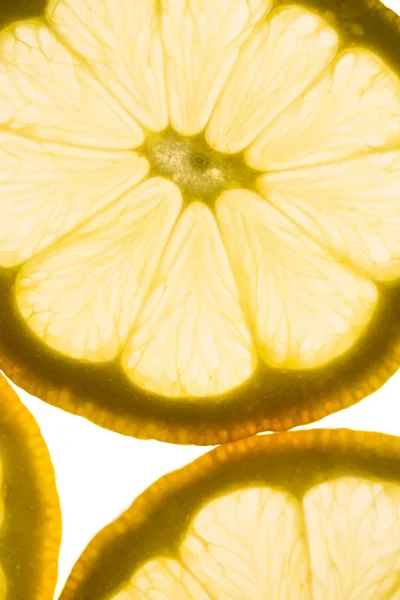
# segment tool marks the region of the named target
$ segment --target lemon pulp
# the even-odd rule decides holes
[[[356,401],[377,388],[397,369],[400,335],[397,316],[400,263],[398,198],[400,85],[395,57],[399,31],[398,20],[363,0],[333,7],[326,0],[298,5],[267,0],[236,0],[231,3],[159,2],[100,2],[94,7],[85,0],[51,0],[44,21],[21,21],[2,32],[0,40],[2,175],[0,191],[2,290],[1,352],[9,374],[46,399],[105,425],[136,435],[222,440],[267,428],[276,429],[311,420]],[[372,28],[372,14],[380,25]]]
[[[96,536],[79,559],[66,584],[60,600],[101,600],[106,589],[111,600],[153,599],[159,596],[166,600],[212,600],[219,598],[263,600],[267,597],[276,600],[336,600],[346,598],[373,600],[397,600],[400,588],[400,522],[399,439],[386,435],[343,430],[311,430],[250,438],[239,443],[222,446],[180,470],[163,477],[138,498],[125,513]]]

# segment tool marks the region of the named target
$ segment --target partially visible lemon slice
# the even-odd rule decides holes
[[[54,471],[46,444],[34,419],[7,382],[4,376],[0,374],[0,600],[53,600],[58,570],[58,557],[61,540],[61,514],[55,479]]]
[[[332,6],[328,0],[300,3],[267,0],[50,0],[42,19],[25,19],[1,31],[0,42],[0,365],[17,384],[55,405],[88,418],[98,424],[129,435],[185,443],[216,444],[266,430],[287,429],[352,404],[378,388],[398,368],[400,357],[400,92],[399,59],[400,17],[372,0],[352,0]]]
[[[76,564],[59,600],[229,600],[360,600],[397,600],[400,596],[400,440],[386,435],[345,430],[310,430],[306,431],[261,436],[221,446],[180,470],[162,477],[137,499],[128,510],[93,539]]]

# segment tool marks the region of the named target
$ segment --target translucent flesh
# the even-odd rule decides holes
[[[162,29],[166,60],[166,70],[170,117],[172,125],[177,131],[185,135],[192,135],[200,132],[206,125],[218,97],[237,58],[239,50],[258,22],[267,14],[271,7],[272,0],[199,0],[162,0]]]
[[[259,179],[259,188],[265,198],[282,212],[293,219],[303,230],[305,235],[315,240],[330,251],[331,255],[339,261],[344,260],[357,270],[378,281],[389,281],[398,278],[400,274],[400,215],[399,206],[400,176],[400,148],[394,148],[393,150],[377,152],[333,164],[304,168],[292,171],[266,174]]]
[[[164,129],[168,122],[167,101],[165,79],[165,61],[159,24],[160,17],[158,8],[159,0],[135,0],[128,2],[124,0],[97,0],[95,8],[91,0],[50,0],[47,9],[47,17],[62,41],[80,55],[93,74],[130,114],[147,128],[158,131]]]
[[[115,148],[130,148],[138,146],[143,142],[144,133],[132,115],[123,110],[105,87],[101,86],[82,60],[75,55],[70,53],[54,34],[43,23],[26,21],[9,27],[0,34],[0,124],[34,138],[80,146]]]
[[[276,12],[258,27],[242,47],[239,56],[217,103],[206,131],[207,140],[210,145],[221,152],[234,153],[242,150],[248,146],[267,124],[273,122],[279,113],[297,97],[314,81],[336,54],[339,42],[336,32],[319,16],[301,7],[293,6]],[[296,56],[296,69],[293,69],[293,60]]]
[[[133,152],[100,152],[96,150],[71,148],[62,144],[44,143],[17,136],[7,131],[0,131],[0,156],[1,160],[0,195],[1,228],[0,233],[0,264],[5,267],[12,267],[26,260],[71,231],[145,177],[148,167],[147,162]]]
[[[339,160],[343,161],[352,156],[399,144],[400,132],[400,82],[398,77],[378,56],[364,48],[355,47],[341,52],[311,88],[305,90],[270,123],[247,150],[246,155],[249,164],[255,168],[265,171],[285,170],[322,163],[328,166],[330,162]]]
[[[220,446],[185,467],[164,476],[138,497],[126,511],[97,534],[77,561],[59,600],[100,600],[106,592],[110,600],[260,600],[397,600],[400,588],[400,444],[398,438],[371,432],[316,429],[252,437]]]
[[[336,261],[331,254],[316,244],[286,217],[255,193],[244,190],[235,190],[224,194],[218,200],[217,211],[224,239],[241,294],[250,315],[258,350],[265,361],[274,366],[283,366],[291,368],[312,368],[341,354],[355,342],[368,323],[374,310],[377,298],[377,289],[372,282]]]
[[[154,272],[182,203],[180,191],[172,182],[162,178],[151,178],[128,192],[98,215],[31,261],[21,271],[18,282],[18,300],[21,312],[31,328],[52,347],[75,358],[94,361],[106,361],[115,358],[120,352],[146,297]]]
[[[290,493],[266,486],[253,487],[225,494],[209,503],[194,518],[179,549],[178,556],[160,557],[147,562],[111,600],[177,600],[235,600],[275,598],[281,600],[303,599],[308,600],[392,600],[400,582],[400,485],[349,476],[336,478],[310,488],[300,501]]]
[[[209,0],[119,1],[51,0],[47,10],[48,25],[26,21],[9,28],[0,35],[0,153],[2,161],[0,180],[0,264],[6,268],[24,264],[15,288],[17,306],[28,327],[48,346],[72,358],[97,363],[121,359],[124,372],[137,386],[166,397],[204,397],[225,393],[251,378],[260,359],[270,366],[306,370],[326,364],[351,349],[368,328],[381,294],[378,284],[400,277],[399,202],[400,81],[384,60],[361,46],[343,50],[338,33],[316,12],[294,5],[275,9],[270,0]],[[205,228],[206,207],[195,200],[193,212],[183,201],[181,216],[177,186],[145,203],[141,187],[151,165],[138,146],[151,130],[161,132],[167,125],[188,136],[202,131],[212,148],[230,154],[242,149],[249,166],[259,171],[257,202],[233,202],[223,193],[209,229]],[[176,182],[187,180],[181,166]],[[168,157],[168,166],[180,157]]]
[[[189,396],[204,396],[222,393],[239,384],[251,375],[256,365],[256,358],[251,339],[239,302],[238,293],[214,217],[209,209],[201,203],[192,203],[183,213],[171,237],[154,278],[151,290],[132,337],[126,346],[123,362],[124,368],[133,381],[146,389],[172,397]]]

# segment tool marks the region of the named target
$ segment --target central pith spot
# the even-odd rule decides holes
[[[171,129],[166,131],[149,135],[143,147],[144,152],[152,167],[152,175],[166,176],[178,185],[187,201],[202,201],[212,206],[219,195],[227,189],[244,188],[252,188],[255,180],[260,173],[251,168],[245,163],[242,154],[229,155],[220,153],[212,149],[207,143],[202,135],[188,137],[182,136]]]

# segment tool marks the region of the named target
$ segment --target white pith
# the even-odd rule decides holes
[[[343,48],[338,33],[317,14],[295,5],[277,9],[268,0],[169,0],[157,1],[53,0],[47,9],[48,24],[23,21],[0,35],[0,220],[0,264],[6,267],[21,265],[16,288],[17,305],[27,324],[44,343],[68,357],[98,363],[119,359],[129,380],[146,390],[170,397],[205,397],[227,392],[250,378],[260,361],[274,367],[309,369],[329,362],[353,346],[373,318],[379,295],[379,282],[397,279],[400,274],[400,81],[384,60],[362,47]],[[164,177],[148,177],[149,163],[139,149],[149,132],[160,132],[168,125],[187,137],[202,132],[212,149],[227,154],[242,150],[249,166],[261,171],[256,190],[232,190],[219,195],[214,215],[200,202],[184,207],[178,185]]]

